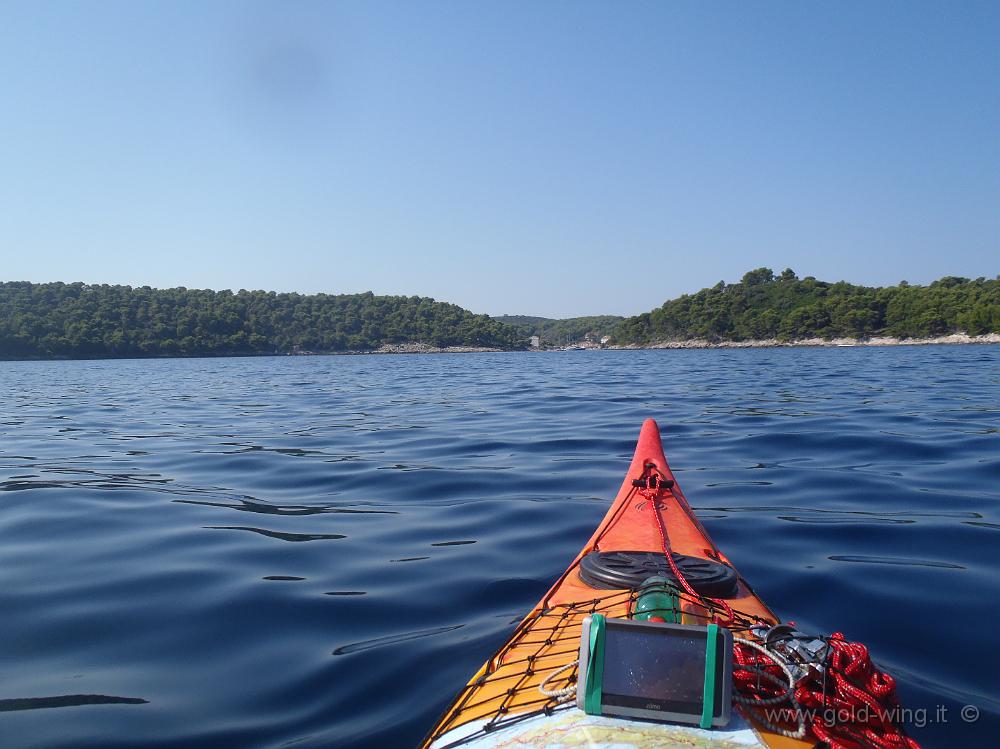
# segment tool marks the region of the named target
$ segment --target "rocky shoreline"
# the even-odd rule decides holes
[[[575,344],[572,348],[590,350],[640,350],[663,349],[732,349],[798,347],[847,347],[975,344],[1000,344],[1000,334],[995,333],[977,336],[958,333],[945,336],[925,338],[872,337],[864,339],[842,338],[827,339],[813,338],[785,341],[777,339],[759,339],[739,341],[710,341],[706,339],[671,340],[642,345],[634,344],[601,346],[595,343]],[[414,354],[437,353],[482,353],[503,351],[497,348],[461,346],[439,347],[423,343],[385,344],[374,350],[342,353],[357,354]],[[527,349],[534,352],[566,349]]]
[[[356,353],[387,354],[409,354],[432,353],[474,353],[499,352],[503,349],[486,347],[459,346],[439,347],[423,343],[401,343],[399,344],[385,344],[377,349]]]
[[[807,347],[850,347],[979,344],[1000,344],[1000,334],[994,333],[976,336],[960,333],[940,337],[918,338],[873,337],[866,339],[855,339],[845,338],[827,339],[815,338],[786,341],[771,339],[736,341],[710,341],[702,339],[663,341],[645,345],[632,344],[619,346],[611,344],[602,346],[595,343],[574,344],[571,348],[578,350],[641,350],[664,349],[729,349]],[[342,356],[384,354],[496,353],[507,351],[499,348],[463,346],[440,347],[422,343],[384,344],[377,349],[348,351],[320,351],[298,350],[286,352],[247,354],[215,354],[206,358],[222,358],[268,356]],[[0,356],[0,361],[59,361],[68,359]],[[167,356],[139,357],[123,356],[119,357],[92,357],[96,360],[131,359],[202,358]],[[530,348],[517,350],[526,353],[544,353],[567,350],[567,348]]]
[[[964,333],[958,333],[945,336],[925,338],[872,337],[864,339],[840,338],[830,339],[814,338],[786,341],[775,339],[768,339],[737,341],[711,341],[700,339],[665,341],[642,345],[606,346],[609,349],[625,350],[642,349],[697,349],[720,348],[765,348],[788,347],[848,347],[881,346],[935,345],[948,344],[1000,344],[1000,334],[994,333],[976,336],[970,336]]]

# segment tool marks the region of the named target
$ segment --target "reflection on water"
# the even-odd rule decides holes
[[[678,351],[23,363],[0,363],[0,736],[3,747],[410,746],[577,552],[616,493],[642,420],[653,415],[663,426],[668,458],[707,529],[774,609],[806,628],[868,642],[880,663],[899,675],[903,697],[913,707],[978,705],[980,721],[913,728],[925,746],[988,745],[1000,726],[996,670],[981,668],[1000,609],[1000,572],[994,533],[1000,528],[1000,346],[813,350]]]
[[[284,541],[297,542],[319,540],[330,540],[347,538],[347,536],[342,534],[320,534],[298,533],[289,533],[257,528],[238,526],[203,526],[207,529],[224,530],[238,530],[247,531]]]

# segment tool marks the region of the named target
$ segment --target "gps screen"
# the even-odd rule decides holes
[[[674,709],[699,710],[703,700],[706,659],[706,640],[704,634],[614,625],[608,621],[605,634],[605,649],[603,683],[602,690],[606,698],[614,696],[673,703]]]

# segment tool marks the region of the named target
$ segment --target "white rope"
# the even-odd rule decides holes
[[[747,646],[764,654],[783,670],[788,679],[789,686],[788,699],[792,706],[798,726],[797,730],[793,732],[771,723],[758,714],[755,716],[766,728],[789,738],[800,739],[804,737],[806,733],[805,717],[801,708],[794,698],[795,678],[786,661],[778,654],[769,650],[757,642],[734,636],[734,642]],[[738,700],[742,703],[752,707],[752,701]]]
[[[556,698],[558,702],[569,702],[575,695],[577,690],[575,685],[556,690],[547,689],[547,685],[553,678],[575,666],[578,665],[576,661],[572,661],[549,673],[539,685],[538,689],[544,696]]]
[[[795,684],[795,678],[786,661],[779,655],[769,650],[765,647],[757,642],[734,636],[733,638],[734,642],[745,645],[757,650],[765,655],[769,658],[784,671],[788,679],[790,690],[794,690]]]

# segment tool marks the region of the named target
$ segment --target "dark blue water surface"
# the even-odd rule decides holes
[[[0,363],[0,747],[406,747],[415,745],[447,702],[568,563],[604,514],[621,481],[643,418],[659,419],[669,460],[708,531],[777,612],[814,632],[841,631],[870,645],[878,661],[898,675],[903,699],[916,712],[912,733],[928,747],[995,745],[1000,723],[1000,666],[995,637],[1000,611],[1000,346],[739,350]],[[976,723],[960,719],[965,704],[981,711]]]

